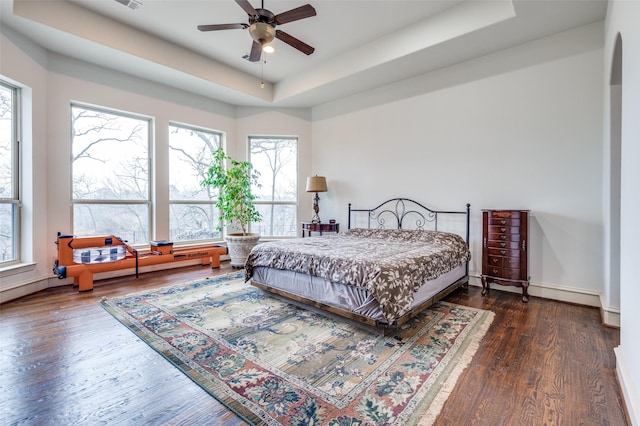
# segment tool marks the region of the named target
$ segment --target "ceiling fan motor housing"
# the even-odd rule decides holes
[[[257,15],[249,15],[249,32],[253,40],[263,45],[271,42],[275,37],[275,27],[276,25],[274,21],[275,15],[267,9],[256,9]]]

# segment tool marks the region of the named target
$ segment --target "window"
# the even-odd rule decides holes
[[[19,124],[19,89],[0,80],[0,264],[17,261],[18,259],[20,235],[20,212],[18,160],[19,156],[19,139],[18,134]]]
[[[72,182],[73,234],[80,236],[103,235],[115,235],[133,245],[148,243],[150,230],[151,214],[150,191],[149,187],[150,165],[149,153],[151,120],[144,117],[76,105],[72,105]]]
[[[169,126],[169,161],[170,217],[170,239],[175,242],[180,242],[219,238],[221,233],[216,230],[219,221],[219,215],[215,202],[218,193],[215,189],[201,185],[213,160],[213,152],[220,146],[222,134],[213,131],[175,124]]]
[[[251,225],[252,231],[260,233],[264,237],[274,237],[297,236],[297,137],[249,137],[250,160],[254,167],[260,174],[259,181],[261,188],[252,188],[257,198],[256,205],[263,218],[261,223]]]

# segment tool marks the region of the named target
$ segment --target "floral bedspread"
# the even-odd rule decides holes
[[[359,228],[345,231],[337,235],[276,241],[258,244],[249,255],[245,267],[245,281],[253,277],[253,268],[259,266],[295,271],[320,277],[331,281],[365,288],[377,299],[386,318],[390,323],[409,311],[413,300],[413,294],[423,283],[451,270],[470,259],[470,252],[464,239],[456,234],[435,231],[413,230],[363,229]]]

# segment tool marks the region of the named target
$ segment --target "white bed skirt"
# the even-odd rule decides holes
[[[293,271],[276,269],[267,267],[255,267],[252,279],[259,283],[329,305],[344,309],[378,321],[383,324],[387,322],[377,301],[367,289],[329,281],[325,279]],[[433,280],[428,281],[414,293],[414,299],[411,309],[415,308],[447,287],[465,276],[466,270],[465,263]]]

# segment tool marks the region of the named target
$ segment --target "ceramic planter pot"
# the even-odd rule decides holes
[[[229,255],[231,259],[231,266],[235,268],[244,268],[246,260],[251,250],[258,242],[260,238],[260,234],[254,233],[250,233],[246,235],[238,234],[230,234],[226,236],[226,239]]]

